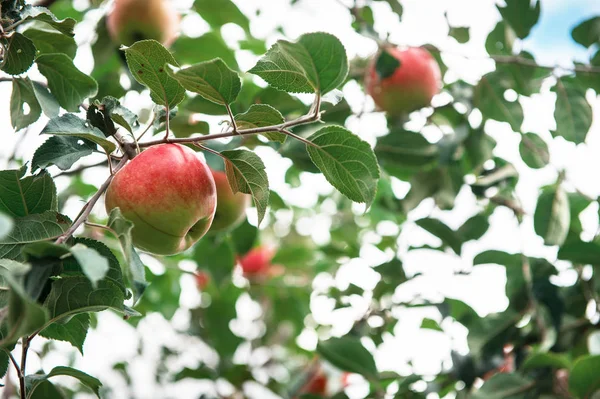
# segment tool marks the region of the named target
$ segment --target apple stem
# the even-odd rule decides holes
[[[93,208],[101,196],[108,188],[114,176],[114,174],[110,174],[106,180],[98,190],[84,206],[82,210],[69,229],[63,234],[56,239],[55,244],[63,244],[68,238],[72,236],[79,226],[85,222],[89,216]],[[114,169],[115,174],[126,164],[129,158],[126,153],[124,155],[119,163]]]
[[[164,141],[168,143],[169,142],[170,126],[170,109],[168,105],[165,107],[166,113],[165,130],[166,130],[164,138]]]

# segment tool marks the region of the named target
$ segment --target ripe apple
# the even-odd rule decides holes
[[[203,290],[207,287],[210,281],[210,277],[208,273],[204,271],[199,271],[195,273],[195,278],[198,289]]]
[[[208,230],[212,222],[216,207],[216,187],[209,167],[197,155],[193,150],[178,144],[161,144],[149,148],[136,157],[117,173],[110,184],[106,194],[106,209],[108,213],[114,208],[119,207],[123,215],[134,223],[132,234],[134,245],[153,254],[168,255],[179,253],[187,249],[202,237]]]
[[[301,394],[311,394],[323,396],[326,395],[327,389],[327,384],[328,380],[326,375],[321,371],[320,371],[312,377],[300,391]]]
[[[213,222],[209,231],[221,231],[230,230],[238,226],[243,220],[246,214],[246,209],[250,206],[251,196],[240,192],[233,194],[225,172],[212,170],[213,177],[215,182],[217,193],[217,207]]]
[[[274,250],[267,247],[261,246],[252,249],[245,255],[237,260],[238,261],[245,276],[251,278],[265,276],[268,274],[271,265],[271,261],[275,254]]]
[[[140,40],[151,39],[157,40],[167,47],[171,45],[177,36],[179,28],[180,17],[174,8],[172,3],[167,0],[116,0],[113,8],[107,17],[107,28],[114,42],[128,46]]]
[[[442,84],[441,77],[441,72],[438,64],[428,51],[422,48],[411,48],[401,49],[393,47],[389,47],[382,50],[371,62],[367,70],[365,81],[367,93],[371,96],[377,106],[392,116],[397,116],[406,114],[429,105],[433,96],[439,92]],[[394,70],[381,65],[377,66],[379,61],[385,63],[385,57],[393,56],[400,63]]]

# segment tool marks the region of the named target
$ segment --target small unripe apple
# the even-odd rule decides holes
[[[208,273],[204,271],[199,271],[195,273],[196,286],[197,284],[198,289],[203,290],[207,287],[210,281],[210,277]]]
[[[438,93],[442,85],[440,68],[436,61],[427,50],[420,48],[411,48],[401,49],[393,47],[389,47],[382,50],[370,63],[365,79],[367,93],[371,96],[378,107],[392,116],[397,116],[406,114],[429,105],[434,95]],[[389,56],[396,59],[400,64],[395,68],[390,68]]]
[[[251,196],[240,192],[233,194],[225,172],[212,170],[213,177],[215,182],[217,193],[217,207],[212,225],[209,231],[221,231],[230,230],[238,226],[243,220],[246,214],[246,209],[250,206]]]
[[[242,271],[246,277],[251,277],[266,276],[269,272],[271,261],[276,253],[273,249],[262,246],[251,249],[247,254],[240,258],[238,260],[241,267]]]
[[[106,209],[108,213],[114,208],[119,207],[123,215],[134,223],[132,235],[134,245],[141,249],[155,254],[168,255],[179,253],[187,249],[202,237],[210,227],[216,208],[216,188],[210,169],[193,150],[178,144],[161,144],[149,148],[136,157],[115,175],[106,193]]]
[[[179,28],[180,16],[176,11],[171,1],[165,0],[116,0],[113,8],[107,17],[107,28],[114,42],[128,46],[140,40],[152,39],[161,42],[164,46],[169,47],[177,37]]]

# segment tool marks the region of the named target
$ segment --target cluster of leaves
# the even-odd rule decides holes
[[[305,328],[315,329],[321,339],[316,349],[320,357],[341,370],[362,375],[370,385],[369,397],[383,397],[386,390],[398,397],[424,397],[431,392],[477,398],[590,397],[600,386],[596,371],[600,366],[599,335],[593,332],[600,309],[585,312],[589,303],[598,304],[597,268],[600,263],[600,240],[583,240],[579,214],[598,200],[570,190],[564,172],[539,194],[534,215],[525,215],[514,192],[519,178],[516,166],[494,155],[495,141],[487,132],[496,120],[521,135],[520,156],[527,166],[536,170],[552,164],[547,142],[538,134],[522,131],[524,113],[521,103],[505,95],[513,91],[519,99],[539,93],[543,82],[549,82],[556,95],[554,136],[576,144],[584,143],[594,118],[586,94],[599,91],[600,50],[565,75],[538,64],[528,52],[515,53],[516,41],[526,38],[540,16],[540,1],[507,0],[499,10],[503,18],[487,37],[486,50],[497,66],[474,85],[460,80],[444,85],[453,101],[434,108],[424,127],[438,127],[445,135],[434,144],[402,120],[388,120],[389,133],[377,139],[374,149],[343,126],[351,111],[346,101],[321,105],[322,98],[353,79],[361,80],[361,59],[349,66],[344,47],[337,38],[324,33],[305,34],[293,42],[281,40],[267,51],[264,42],[251,36],[249,19],[229,0],[195,0],[193,8],[212,28],[201,37],[179,37],[170,52],[155,41],[140,41],[120,53],[110,41],[103,19],[97,26],[98,39],[92,46],[94,69],[88,76],[72,65],[77,50],[72,28],[85,15],[63,0],[49,9],[27,6],[23,0],[2,0],[1,70],[12,77],[11,123],[20,133],[45,115],[49,120],[41,132],[50,136],[25,167],[0,172],[0,372],[4,376],[19,338],[24,354],[34,336],[66,341],[82,352],[92,313],[113,308],[135,325],[148,312],[157,312],[170,320],[180,306],[179,261],[190,260],[212,277],[205,291],[211,300],[190,311],[190,334],[201,339],[218,352],[219,362],[163,374],[163,383],[186,379],[225,379],[241,392],[246,381],[255,380],[286,397],[294,397],[307,379],[305,364],[311,356],[295,340]],[[99,239],[71,237],[73,222],[60,212],[68,195],[95,199],[95,191],[74,176],[65,192],[58,193],[48,167],[69,172],[78,161],[98,152],[114,157],[147,131],[139,126],[140,117],[119,103],[128,89],[121,85],[123,72],[129,75],[132,91],[148,90],[157,106],[148,127],[157,136],[136,144],[142,148],[162,142],[164,129],[186,145],[202,145],[209,163],[226,169],[233,190],[252,194],[259,221],[269,222],[260,230],[247,221],[230,233],[205,237],[188,253],[160,259],[167,268],[161,276],[150,273],[131,244],[131,223],[113,210]],[[467,188],[479,199],[482,211],[454,230],[437,218],[421,218],[415,225],[439,238],[442,245],[425,249],[461,254],[465,243],[482,238],[490,226],[489,219],[496,207],[509,207],[522,224],[533,216],[534,229],[547,246],[558,246],[558,260],[568,261],[579,277],[573,286],[558,286],[552,281],[558,272],[551,260],[490,249],[475,256],[472,270],[492,263],[506,268],[508,309],[482,318],[468,304],[452,298],[436,303],[417,298],[399,303],[392,294],[418,276],[405,273],[396,235],[378,235],[377,249],[392,255],[390,261],[373,268],[381,277],[373,291],[353,286],[314,293],[310,283],[318,272],[334,273],[349,258],[359,258],[364,235],[376,232],[380,221],[406,226],[409,213],[430,197],[441,210],[453,210],[458,192]],[[443,326],[456,322],[468,328],[469,354],[452,353],[453,366],[436,376],[402,375],[378,370],[373,355],[362,343],[378,345],[398,328],[395,311],[410,308],[434,308],[440,320],[424,319],[422,328],[448,333]],[[321,173],[340,193],[319,197],[317,211],[287,204],[269,185],[263,161],[252,149],[258,146],[272,147],[291,162],[285,182],[297,188],[304,173]],[[240,284],[235,281],[235,259],[270,236],[277,237],[279,250],[272,263],[285,265],[286,273],[264,283]],[[331,338],[330,325],[318,325],[309,319],[311,299],[328,296],[342,309],[354,295],[370,301],[369,309],[344,337]],[[100,381],[74,368],[60,367],[23,378],[29,397],[64,398],[64,390],[48,380],[56,375],[71,375],[99,395]],[[273,222],[282,212],[292,215],[292,225],[325,209],[331,214],[330,240],[321,246],[295,231],[278,235]],[[261,333],[251,336],[232,331],[231,322],[239,315],[236,306],[246,293],[262,305]],[[226,23],[238,24],[246,33],[238,48],[263,56],[241,79],[234,51],[227,46],[219,30]],[[356,31],[376,36],[372,8],[386,3],[401,19],[403,7],[396,0],[378,0],[351,9]],[[209,141],[210,136],[189,136],[194,133],[208,134],[208,124],[191,117],[214,114],[229,120],[228,143]],[[600,16],[582,23],[571,32],[575,41],[589,49],[598,48]],[[237,349],[248,343],[253,351],[272,350],[264,366],[235,363]],[[282,364],[297,375],[290,383],[269,373],[269,364]],[[391,184],[396,179],[410,183],[410,192],[399,200]],[[470,39],[467,27],[452,27],[449,34],[462,44]],[[41,83],[22,76],[34,64],[47,81]],[[292,94],[313,92],[316,100],[310,108]],[[367,203],[369,212],[356,216],[352,202]],[[443,71],[447,70],[436,48],[431,48]],[[261,77],[269,85],[262,88],[250,74]],[[384,323],[368,323],[371,316],[379,317]],[[115,369],[127,372],[128,364],[118,364]],[[482,123],[474,123],[471,115],[481,115]],[[320,120],[326,127],[308,124]],[[131,296],[134,307],[124,305]]]

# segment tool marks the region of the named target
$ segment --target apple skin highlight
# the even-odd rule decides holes
[[[170,255],[179,253],[189,248],[203,236],[209,229],[215,213],[217,200],[215,183],[209,168],[193,150],[178,144],[161,144],[145,150],[116,174],[107,191],[105,201],[107,213],[118,206],[123,215],[135,224],[132,233],[133,242],[136,247],[155,254]]]

